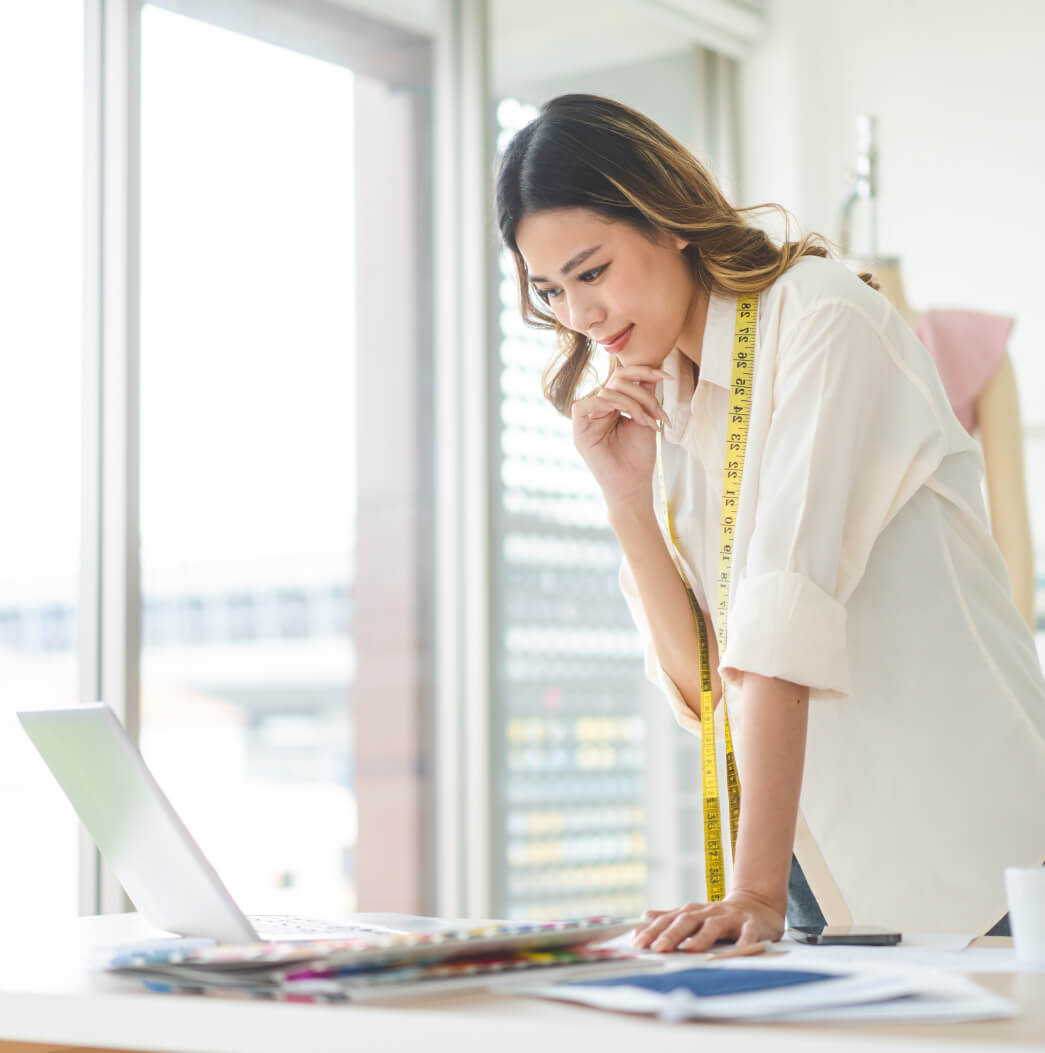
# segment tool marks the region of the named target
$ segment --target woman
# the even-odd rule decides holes
[[[716,833],[716,807],[728,831],[738,803],[705,756],[706,853],[731,857],[708,867],[708,901],[648,914],[635,940],[657,950],[703,950],[721,938],[745,943],[781,937],[786,921],[851,921],[924,931],[985,932],[1005,914],[1003,867],[1045,860],[1045,686],[1031,636],[1012,602],[1003,563],[988,530],[980,492],[983,458],[952,412],[926,350],[883,297],[809,238],[777,244],[724,196],[694,157],[648,118],[610,100],[573,94],[552,100],[509,144],[497,177],[499,230],[517,265],[524,318],[558,333],[561,352],[544,377],[546,396],[573,421],[574,441],[604,493],[609,521],[623,549],[622,587],[648,645],[647,674],[662,687],[680,725],[700,735],[702,720],[734,728],[741,799],[735,830]],[[607,380],[588,391],[581,385],[603,355],[612,366]]]

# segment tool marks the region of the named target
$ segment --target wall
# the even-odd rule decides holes
[[[776,199],[793,211],[803,226],[837,239],[840,207],[856,164],[856,116],[863,111],[879,117],[879,253],[901,257],[909,303],[915,308],[954,306],[1007,314],[1018,320],[1009,346],[1020,383],[1024,422],[1029,433],[1027,473],[1041,574],[1045,567],[1045,299],[1040,290],[1045,268],[1041,247],[1045,154],[1045,68],[1040,59],[1045,33],[1045,5],[1036,0],[913,0],[769,0],[767,32],[744,66],[741,83],[745,203]]]

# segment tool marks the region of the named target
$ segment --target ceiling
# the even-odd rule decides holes
[[[709,46],[736,55],[758,34],[762,23],[761,0],[490,0],[492,73],[496,89],[502,94],[518,84],[632,64],[660,56],[685,51],[696,45]],[[415,32],[431,35],[435,32],[439,6],[436,0],[335,0],[342,6],[364,11]]]

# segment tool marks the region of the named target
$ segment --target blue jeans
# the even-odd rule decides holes
[[[791,926],[801,926],[812,927],[825,925],[825,919],[814,895],[795,856],[793,856],[788,891],[787,924]],[[1009,915],[1005,914],[986,934],[993,936],[1011,936]]]
[[[826,925],[826,920],[796,858],[793,854],[788,889],[787,924],[790,926],[815,927]]]

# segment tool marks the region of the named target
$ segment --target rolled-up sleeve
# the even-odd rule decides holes
[[[755,578],[746,578],[738,590],[730,618],[725,660],[720,665],[720,675],[735,684],[738,671],[744,670],[797,683],[841,697],[849,693],[849,673],[846,642],[846,608],[803,574],[790,572],[766,572]]]
[[[773,410],[754,487],[740,501],[755,499],[754,521],[741,576],[735,581],[728,622],[727,645],[720,661],[720,674],[727,683],[737,684],[743,671],[793,681],[826,696],[845,697],[850,691],[845,605],[861,578],[875,542],[889,521],[939,465],[945,445],[937,406],[922,377],[905,362],[902,350],[888,346],[872,321],[846,301],[828,301],[795,321],[781,337],[772,386]]]

